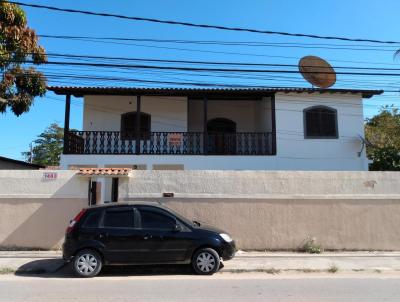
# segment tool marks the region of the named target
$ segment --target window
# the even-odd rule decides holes
[[[175,219],[171,217],[154,211],[148,210],[140,210],[141,222],[141,227],[144,229],[157,229],[170,230],[174,229],[174,228],[176,224],[176,220]]]
[[[129,112],[121,115],[121,139],[128,140],[132,140],[136,139],[136,124],[137,112]],[[140,111],[140,139],[149,139],[150,135],[151,127],[151,115]]]
[[[134,213],[133,209],[126,209],[122,210],[116,210],[106,211],[104,221],[104,227],[126,228],[133,228],[134,226]]]
[[[91,211],[87,216],[83,224],[83,228],[96,228],[98,227],[101,213],[100,211]]]
[[[337,113],[336,109],[324,106],[314,106],[304,110],[304,132],[305,138],[338,138],[337,119]]]

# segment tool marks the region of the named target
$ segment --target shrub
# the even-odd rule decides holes
[[[321,246],[316,243],[316,238],[312,237],[308,237],[305,242],[302,248],[301,249],[302,252],[304,252],[312,254],[319,254],[323,252],[323,250]]]
[[[334,265],[331,265],[327,271],[330,273],[336,273],[339,269],[336,265],[332,264]]]

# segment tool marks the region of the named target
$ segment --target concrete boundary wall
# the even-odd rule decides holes
[[[352,250],[400,250],[400,173],[390,172],[303,172],[242,171],[133,171],[129,178],[120,178],[119,195],[120,200],[157,200],[187,217],[208,223],[221,228],[232,234],[241,249],[260,250],[287,250],[298,249],[308,237],[315,237],[318,243],[327,249]],[[0,171],[0,246],[58,248],[62,242],[64,233],[70,219],[83,207],[87,206],[88,179],[77,176],[75,171],[50,171],[58,174],[52,181],[44,178],[45,171]],[[166,192],[175,194],[173,198],[161,198]]]
[[[132,171],[129,178],[120,183],[120,199],[148,197],[161,197],[163,192],[173,192],[177,198],[231,198],[264,199],[289,198],[293,199],[314,198],[320,199],[333,198],[393,198],[400,197],[400,172],[367,172],[291,171],[201,171]]]
[[[70,221],[82,208],[87,206],[87,199],[46,198],[0,198],[0,246],[11,247],[24,247],[49,249],[61,247],[66,229]]]
[[[316,237],[317,243],[326,249],[341,250],[400,250],[400,198],[379,200],[363,199],[324,199],[257,199],[173,199],[161,201],[167,206],[172,208],[186,217],[211,224],[230,232],[241,249],[260,250],[295,250],[301,247],[308,237]]]
[[[42,170],[29,171],[15,170],[2,170],[0,173],[0,247],[11,247],[56,248],[61,246],[65,232],[70,220],[84,207],[88,205],[87,198],[88,183],[86,179],[75,176],[76,171]],[[56,173],[55,179],[49,179],[45,177],[45,173]]]

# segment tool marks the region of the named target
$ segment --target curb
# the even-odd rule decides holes
[[[283,274],[287,273],[306,274],[314,273],[321,274],[328,274],[333,275],[343,273],[350,274],[368,274],[375,273],[373,274],[395,273],[400,274],[400,270],[390,269],[361,269],[343,270],[339,269],[335,270],[329,269],[310,269],[306,268],[302,269],[272,269],[274,268],[268,269],[261,268],[257,269],[222,269],[218,272],[223,273],[234,273],[238,274],[243,273],[263,273],[273,275]]]

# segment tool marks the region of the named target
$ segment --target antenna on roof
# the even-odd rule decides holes
[[[336,80],[336,75],[335,71],[331,65],[326,61],[316,56],[304,56],[299,62],[299,70],[302,75],[304,79],[314,86],[325,89],[330,87],[335,84]]]

